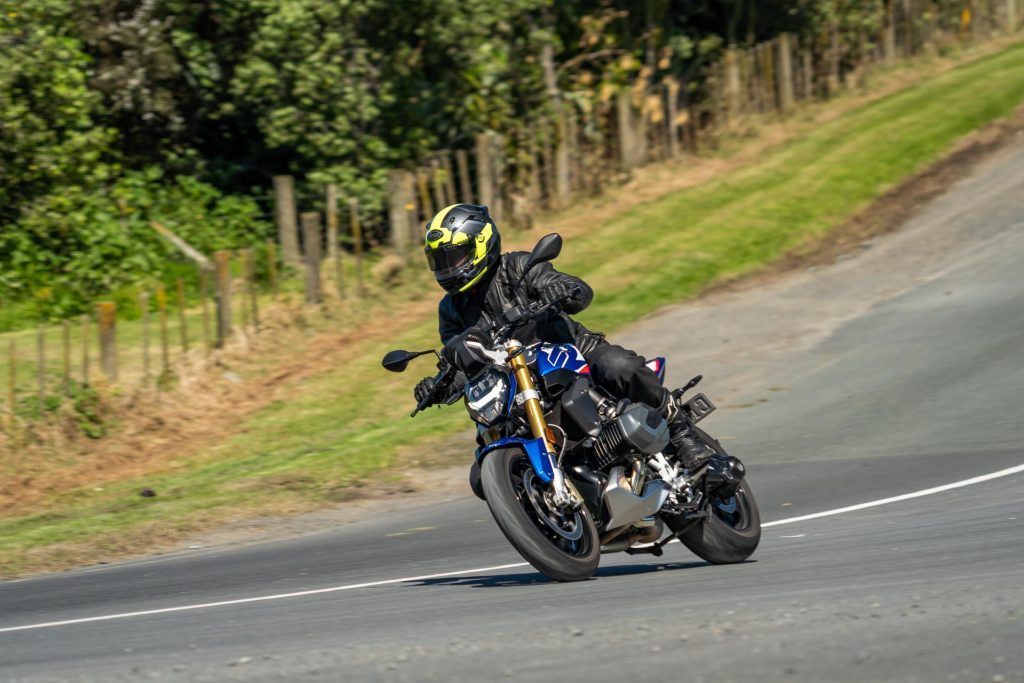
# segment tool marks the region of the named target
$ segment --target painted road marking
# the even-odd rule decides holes
[[[856,511],[935,494],[1024,472],[1024,464],[980,476],[948,484],[901,495],[821,512],[761,524],[765,528],[815,519]]]
[[[19,626],[0,628],[0,633],[12,632],[155,615],[294,598],[440,578],[446,578],[530,566],[525,562],[516,563],[418,576],[368,582],[286,593],[131,612],[40,623]],[[940,493],[1024,472],[1024,464],[980,476],[944,485],[902,495],[792,518],[761,524],[763,528],[832,516]]]

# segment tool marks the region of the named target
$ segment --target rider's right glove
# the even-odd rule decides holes
[[[418,383],[414,389],[414,397],[418,404],[423,402],[434,393],[436,385],[433,377],[426,377]]]

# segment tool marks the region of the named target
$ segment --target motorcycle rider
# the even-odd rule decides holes
[[[593,297],[593,290],[581,279],[556,271],[549,262],[533,267],[517,289],[528,258],[527,252],[501,252],[500,231],[485,206],[462,203],[446,207],[436,214],[426,227],[425,252],[428,263],[438,283],[447,293],[439,303],[439,330],[444,349],[442,355],[457,366],[460,348],[464,340],[484,337],[480,328],[494,322],[509,307],[537,300],[555,304],[557,310],[544,319],[527,325],[517,331],[516,337],[525,345],[539,342],[574,344],[580,351],[589,365],[595,383],[616,398],[645,403],[659,410],[669,424],[672,446],[680,455],[684,465],[692,471],[710,458],[712,453],[697,434],[675,396],[662,386],[657,376],[634,351],[606,342],[603,334],[592,332],[569,316],[586,309]],[[458,373],[452,383],[460,386],[436,387],[433,376],[422,379],[413,391],[418,403],[434,393],[450,395],[465,383],[465,374]]]

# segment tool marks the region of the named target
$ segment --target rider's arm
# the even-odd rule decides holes
[[[527,276],[526,281],[527,290],[531,297],[540,298],[544,289],[555,283],[561,283],[576,291],[576,295],[561,306],[561,310],[566,313],[573,314],[583,311],[591,302],[593,298],[593,291],[582,279],[559,272],[549,263],[542,263],[531,270]]]
[[[465,327],[459,320],[455,312],[451,302],[450,296],[446,295],[441,301],[439,305],[439,331],[442,344],[446,344],[457,335],[464,331]]]

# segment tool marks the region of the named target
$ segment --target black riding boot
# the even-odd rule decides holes
[[[670,392],[666,397],[662,411],[669,427],[671,444],[679,455],[683,464],[691,473],[705,464],[712,457],[713,452],[703,441],[693,428],[692,424],[675,397]]]

